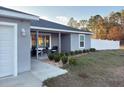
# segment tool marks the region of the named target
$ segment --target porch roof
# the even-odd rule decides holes
[[[42,29],[49,30],[53,31],[51,30],[55,31],[68,32],[81,33],[92,34],[92,32],[78,29],[74,28],[64,25],[57,23],[46,20],[42,19],[37,20],[39,21],[36,20],[32,21],[31,28],[38,29]]]

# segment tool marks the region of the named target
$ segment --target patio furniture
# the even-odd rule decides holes
[[[49,50],[49,48],[47,47],[43,49],[42,52],[44,54],[48,54]]]
[[[31,51],[31,55],[32,57],[36,56],[36,48],[34,47],[32,47]]]
[[[35,50],[36,51],[38,52],[38,55],[42,55],[43,54],[42,51],[44,49],[39,47],[38,50],[36,47]]]
[[[58,52],[58,46],[53,46],[51,50],[52,53]]]

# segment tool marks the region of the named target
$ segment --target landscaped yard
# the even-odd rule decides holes
[[[80,57],[78,57],[77,65],[66,65],[64,68],[68,70],[68,73],[64,75],[60,76],[50,79],[47,80],[43,83],[46,85],[50,87],[80,87],[78,86],[87,87],[94,87],[99,86],[97,87],[112,86],[124,86],[124,50],[113,50],[109,51],[99,51],[90,53],[86,55],[84,55]]]

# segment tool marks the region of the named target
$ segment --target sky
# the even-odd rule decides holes
[[[102,16],[107,16],[113,11],[122,11],[120,10],[124,9],[124,6],[8,6],[6,7],[14,9],[29,13],[40,16],[40,18],[41,18],[55,22],[60,23],[66,25],[70,18],[72,17],[77,20],[82,20],[80,19],[86,20],[90,18],[92,16],[99,14]]]

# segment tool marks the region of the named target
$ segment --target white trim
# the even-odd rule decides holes
[[[50,50],[52,46],[51,45],[51,33],[50,36],[50,48],[49,48]]]
[[[18,51],[17,43],[18,39],[17,28],[17,24],[14,25],[15,32],[14,36],[15,40],[14,39],[15,44],[14,47],[15,45],[15,49],[14,53],[15,51],[14,55],[15,57],[14,61],[15,65],[14,68],[15,68],[14,72],[14,76],[17,76],[18,74],[18,59],[17,55],[18,55],[17,51]]]
[[[86,34],[90,34],[90,35],[94,33],[88,32],[79,31],[69,30],[58,29],[50,28],[41,27],[33,26],[29,27],[32,29],[35,29],[46,30],[50,30],[58,32],[68,32],[75,33]]]
[[[18,65],[17,61],[18,63],[17,59],[18,61],[17,52],[17,24],[15,23],[4,22],[0,22],[0,25],[3,25],[14,26],[14,48],[15,46],[14,50],[15,48],[14,53],[14,70],[13,75],[16,76],[18,75]]]
[[[0,15],[5,17],[9,17],[18,18],[30,20],[39,20],[39,17],[37,16],[24,13],[22,13],[14,11],[8,10],[0,9]]]
[[[85,48],[85,35],[83,34],[79,34],[79,48]],[[84,38],[84,46],[82,47],[80,47],[80,36],[83,36]]]
[[[39,54],[38,51],[39,46],[38,41],[39,31],[37,31],[36,34],[36,54],[37,52],[36,56],[38,60],[39,55],[37,54]]]
[[[59,32],[59,38],[58,36],[59,40],[59,53],[61,53],[61,32]]]

